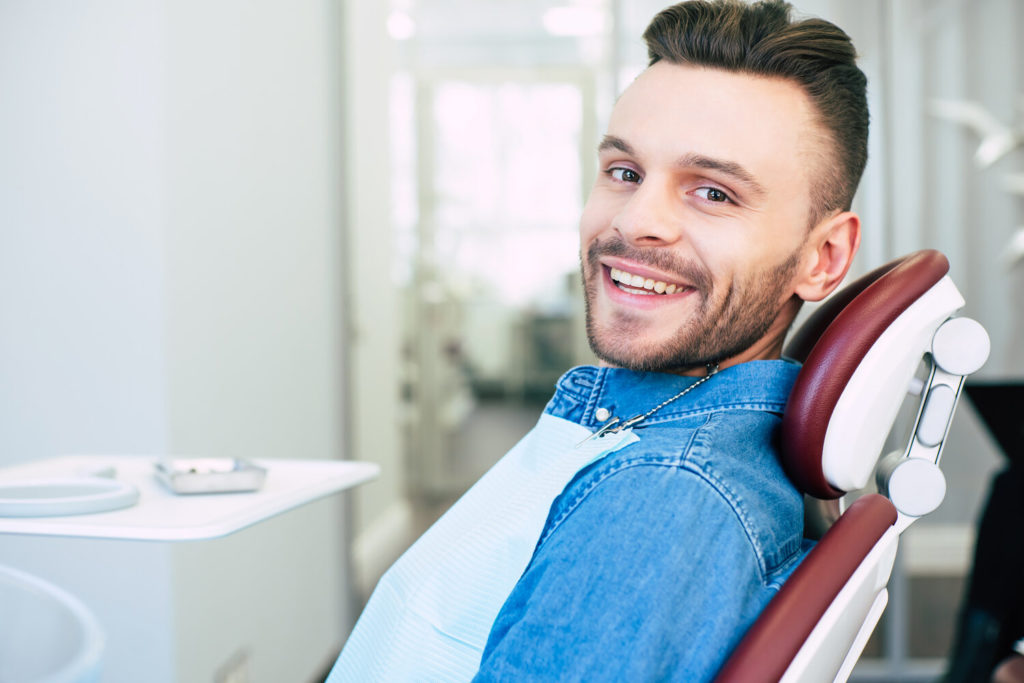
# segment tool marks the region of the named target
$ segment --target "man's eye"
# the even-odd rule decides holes
[[[714,202],[727,202],[731,201],[730,197],[722,190],[712,187],[702,187],[697,190],[696,194],[709,201]]]
[[[642,180],[641,176],[634,170],[627,168],[613,168],[606,172],[615,180],[628,183],[640,183]]]

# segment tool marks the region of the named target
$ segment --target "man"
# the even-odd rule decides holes
[[[354,680],[709,680],[802,557],[802,498],[784,476],[772,442],[798,366],[780,359],[783,338],[803,300],[821,300],[841,282],[859,245],[860,220],[848,209],[866,159],[867,117],[865,82],[847,35],[821,20],[790,21],[785,3],[685,2],[659,13],[645,32],[651,66],[620,96],[599,149],[599,172],[581,219],[581,259],[590,343],[603,366],[577,368],[564,375],[539,424],[384,576],[332,673],[331,681]]]

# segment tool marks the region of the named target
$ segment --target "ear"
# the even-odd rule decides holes
[[[804,301],[818,301],[824,298],[838,286],[848,272],[860,243],[860,219],[855,213],[844,211],[827,218],[813,228],[806,245],[802,275],[795,289],[795,294]]]

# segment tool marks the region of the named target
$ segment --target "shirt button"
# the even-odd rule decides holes
[[[595,412],[595,418],[600,422],[606,422],[611,416],[609,409],[603,408],[598,408]]]

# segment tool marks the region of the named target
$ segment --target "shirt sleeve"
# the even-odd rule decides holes
[[[775,591],[765,586],[760,565],[735,510],[713,485],[698,474],[678,467],[643,464],[619,469],[577,495],[579,501],[566,507],[562,518],[545,537],[494,621],[475,681],[702,681],[711,679]]]

